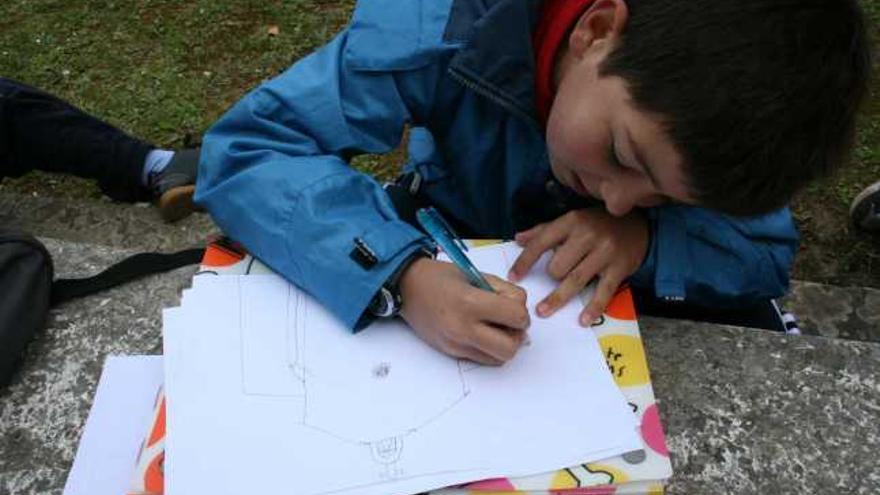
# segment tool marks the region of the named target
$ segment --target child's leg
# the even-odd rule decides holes
[[[52,172],[61,172],[97,180],[102,191],[113,199],[124,201],[143,201],[151,199],[151,192],[142,184],[142,174],[146,156],[154,147],[114,127],[47,93],[12,80],[0,78],[0,179],[4,176],[16,177],[34,169]]]

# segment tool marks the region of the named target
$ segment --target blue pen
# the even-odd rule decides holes
[[[418,209],[416,216],[419,223],[434,241],[449,257],[452,261],[464,274],[470,283],[476,287],[492,292],[496,292],[472,263],[465,254],[468,248],[464,243],[454,232],[448,224],[433,207]]]

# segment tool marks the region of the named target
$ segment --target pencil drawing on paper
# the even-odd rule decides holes
[[[452,359],[437,359],[436,353],[399,323],[371,327],[369,339],[344,334],[326,310],[293,286],[288,286],[285,300],[273,301],[284,306],[285,326],[264,324],[261,310],[272,311],[272,301],[243,305],[241,313],[240,335],[242,346],[242,393],[247,396],[298,401],[301,405],[297,423],[347,443],[361,446],[380,469],[379,479],[391,480],[415,474],[405,472],[400,464],[407,439],[439,420],[468,397],[470,393],[465,373],[474,367],[473,363]]]

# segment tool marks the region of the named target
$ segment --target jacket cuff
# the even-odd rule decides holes
[[[651,238],[648,253],[640,268],[630,278],[630,282],[637,287],[653,288],[655,295],[659,298],[669,300],[682,301],[686,298],[685,281],[686,264],[684,255],[687,245],[687,234],[685,221],[676,210],[659,206],[646,211],[651,231]]]
[[[652,210],[646,210],[645,213],[649,228],[649,240],[647,252],[640,266],[629,278],[630,283],[635,286],[647,288],[653,286],[654,274],[656,263],[657,232],[656,216]]]
[[[406,262],[422,249],[430,246],[429,241],[422,233],[405,222],[394,220],[386,223],[355,239],[350,257],[357,261],[367,278],[360,284],[360,289],[352,302],[352,306],[344,309],[343,318],[347,326],[355,332],[362,330],[375,319],[368,309],[373,297],[401,265]]]
[[[397,266],[389,277],[383,281],[380,287],[387,287],[387,283],[394,277],[399,278],[403,275],[402,271],[404,271],[413,263],[417,260],[429,256],[427,250],[420,246],[412,251],[406,250],[409,254],[403,257],[403,259]],[[352,329],[355,333],[365,328],[378,318],[371,310],[371,306],[379,294],[379,289],[376,290],[368,305],[364,310]]]

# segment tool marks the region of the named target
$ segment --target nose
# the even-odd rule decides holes
[[[609,180],[605,180],[600,185],[600,190],[602,198],[605,203],[606,210],[612,215],[618,217],[624,216],[630,212],[635,205],[636,198],[633,192],[622,186],[622,184]]]

